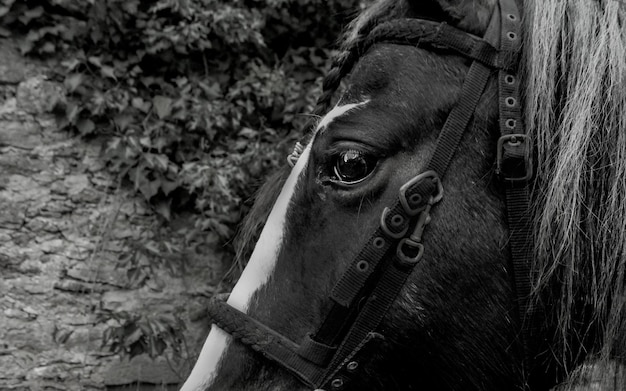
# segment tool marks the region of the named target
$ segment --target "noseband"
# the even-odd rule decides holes
[[[333,288],[329,299],[332,305],[323,322],[315,332],[308,335],[298,344],[220,300],[211,300],[209,314],[215,324],[245,345],[286,369],[307,385],[317,390],[341,390],[348,386],[358,387],[369,362],[384,336],[375,331],[397,297],[416,264],[421,260],[425,250],[421,234],[430,221],[430,209],[443,199],[442,179],[474,114],[477,105],[493,72],[498,72],[500,138],[497,143],[496,170],[505,187],[512,262],[509,268],[522,328],[521,345],[524,349],[524,365],[527,366],[529,329],[525,320],[529,313],[530,267],[532,240],[530,235],[529,206],[529,182],[532,176],[531,140],[524,132],[521,112],[517,66],[521,49],[520,16],[513,0],[500,0],[484,38],[480,38],[445,24],[417,19],[403,19],[382,23],[374,28],[358,49],[361,54],[375,43],[391,43],[425,47],[435,51],[451,51],[472,60],[457,104],[450,113],[440,133],[435,150],[425,171],[403,185],[394,204],[383,209],[379,226]]]

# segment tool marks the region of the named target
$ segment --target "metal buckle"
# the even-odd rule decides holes
[[[511,184],[525,184],[533,177],[532,154],[532,149],[530,137],[525,134],[509,134],[499,137],[497,144],[497,150],[496,171],[502,180]],[[510,161],[514,162],[512,170]]]
[[[422,258],[424,253],[424,247],[422,243],[419,243],[409,238],[406,238],[401,240],[398,244],[396,251],[397,260],[398,266],[403,267],[412,267],[416,265]]]
[[[438,175],[435,171],[430,170],[416,176],[400,187],[399,194],[399,198],[402,206],[408,215],[415,216],[425,209],[427,205],[432,205],[440,201],[443,197],[443,187],[440,179]],[[436,182],[436,188],[437,192],[431,196],[427,203],[423,204],[418,208],[412,208],[407,199],[406,194],[408,190],[426,179],[430,179]]]

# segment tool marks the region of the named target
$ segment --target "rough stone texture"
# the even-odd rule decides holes
[[[211,291],[210,284],[218,275],[216,254],[169,254],[185,260],[185,272],[176,277],[160,269],[139,281],[128,281],[127,270],[119,267],[119,259],[147,243],[156,243],[164,237],[184,250],[183,236],[162,224],[147,205],[129,189],[117,187],[100,158],[101,145],[97,142],[87,144],[75,136],[58,129],[50,111],[64,96],[62,84],[48,79],[50,66],[21,58],[12,41],[0,40],[0,185],[0,390],[98,390],[141,382],[151,384],[175,384],[186,376],[207,332],[206,319],[193,322],[188,320],[190,314],[200,311]],[[122,311],[143,314],[175,314],[187,320],[187,359],[177,362],[140,356],[130,359],[113,355],[102,344],[103,333],[116,322],[101,315]]]

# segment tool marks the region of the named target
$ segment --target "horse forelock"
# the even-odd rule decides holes
[[[568,360],[583,354],[577,345],[580,341],[593,342],[591,353],[604,361],[610,359],[626,360],[626,275],[626,88],[626,9],[618,1],[534,0],[525,2],[525,48],[526,124],[537,145],[534,209],[535,229],[535,299],[556,310],[552,317],[559,324],[553,352],[566,367]],[[606,376],[614,376],[614,371],[606,371]]]

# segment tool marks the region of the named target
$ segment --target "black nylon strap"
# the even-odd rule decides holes
[[[329,391],[346,389],[359,390],[369,389],[372,387],[370,373],[371,364],[377,359],[379,354],[381,345],[385,340],[383,335],[373,332],[368,334],[346,359],[342,362],[337,370],[333,371],[333,375],[329,379],[324,385],[324,389]]]
[[[339,348],[336,354],[328,367],[333,370],[327,374],[323,383],[326,387],[341,368],[342,364],[358,347],[367,336],[376,329],[401,290],[404,286],[406,280],[413,270],[415,264],[407,265],[403,265],[397,255],[394,255],[390,263],[383,272],[375,288]]]
[[[507,220],[509,228],[509,241],[511,257],[509,268],[518,311],[519,322],[522,326],[520,338],[524,357],[524,371],[528,376],[531,354],[529,341],[531,341],[532,323],[535,315],[529,301],[531,289],[531,270],[533,243],[531,218],[529,182],[532,176],[532,142],[525,133],[519,89],[519,76],[514,72],[500,70],[498,75],[499,83],[500,139],[498,143],[498,170],[505,187]],[[511,1],[501,1],[499,5],[502,28],[500,42],[502,57],[507,69],[512,69],[518,62],[522,45],[521,26],[521,19],[515,3]]]
[[[467,127],[474,114],[477,105],[482,95],[491,74],[491,70],[481,63],[475,61],[471,65],[462,88],[461,95],[457,104],[449,115],[437,141],[436,149],[427,167],[428,170],[433,170],[443,177]]]
[[[512,261],[513,272],[515,279],[515,287],[517,291],[519,310],[520,314],[526,314],[529,308],[528,297],[530,289],[531,281],[528,265],[531,260],[531,251],[532,236],[530,232],[531,223],[529,205],[530,194],[528,186],[513,188],[506,189],[506,196],[510,235],[510,245],[512,258],[516,261]],[[519,320],[524,321],[523,317]]]
[[[315,364],[322,367],[325,367],[336,352],[336,347],[330,346],[313,340],[310,334],[307,334],[297,350],[298,355]]]
[[[399,198],[389,210],[384,221],[385,228],[381,224],[374,233],[340,279],[333,289],[330,297],[337,303],[345,307],[350,307],[367,281],[376,271],[380,261],[390,248],[394,241],[390,234],[396,235],[403,230],[408,229],[409,222],[411,217],[404,208]],[[420,195],[420,202],[411,206],[417,209],[425,207],[428,203],[429,198],[437,190],[436,185],[431,182],[425,181],[417,183],[408,190],[405,198],[409,199],[413,195]],[[391,221],[394,216],[401,216],[404,221],[400,226],[394,227]],[[359,266],[361,261],[367,262],[367,269],[364,270]]]
[[[335,346],[340,342],[346,331],[346,326],[351,324],[357,310],[357,299],[368,295],[372,280],[378,278],[380,262],[387,254],[392,246],[400,238],[399,234],[408,229],[410,220],[415,211],[425,208],[430,198],[434,194],[439,192],[438,183],[431,182],[427,176],[422,180],[416,181],[406,188],[401,198],[396,201],[392,207],[388,209],[381,220],[381,224],[349,266],[332,290],[330,297],[333,301],[333,305],[315,334],[313,338],[317,341],[328,345]],[[398,215],[404,222],[394,228],[393,221]]]
[[[511,255],[510,267],[512,276],[512,284],[518,309],[519,322],[522,326],[522,343],[525,371],[529,370],[531,355],[529,343],[531,337],[532,327],[530,323],[534,316],[531,312],[529,299],[531,287],[530,265],[532,261],[532,249],[533,244],[531,232],[530,207],[530,192],[528,186],[521,187],[509,187],[505,190],[506,198],[507,219],[509,227],[509,243]]]

